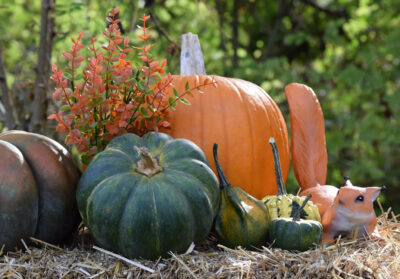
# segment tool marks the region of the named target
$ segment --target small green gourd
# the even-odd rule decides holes
[[[286,218],[277,218],[271,221],[269,228],[269,238],[274,247],[290,250],[305,251],[320,243],[322,239],[322,225],[320,222],[313,220],[308,220],[300,219],[300,213],[311,197],[310,193],[304,200],[300,208],[295,211],[294,217]]]
[[[274,139],[275,138],[270,138],[269,142],[271,146],[273,153],[274,164],[278,190],[278,194],[273,196],[265,196],[262,200],[267,208],[268,214],[272,220],[279,217],[292,217],[296,209],[300,208],[300,206],[306,197],[302,197],[295,195],[291,194],[287,194],[285,186],[282,177],[279,156],[278,148]],[[303,219],[319,221],[320,223],[321,219],[317,206],[310,201],[308,201],[304,208],[300,211],[300,217]]]
[[[215,229],[219,242],[231,248],[239,246],[246,248],[250,248],[259,247],[267,242],[268,236],[268,228],[270,220],[263,202],[253,197],[237,186],[231,186],[227,180],[218,160],[217,151],[218,145],[214,144],[213,149],[213,153],[218,176],[220,181],[220,186],[221,198],[218,210],[215,219]]]

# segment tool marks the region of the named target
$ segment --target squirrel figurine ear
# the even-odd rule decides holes
[[[349,177],[348,176],[344,176],[345,183],[344,186],[353,186],[353,184],[351,182]]]

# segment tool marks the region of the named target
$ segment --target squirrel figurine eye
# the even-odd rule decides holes
[[[364,201],[364,197],[362,195],[358,195],[360,196],[356,196],[358,197],[354,200],[357,202],[363,202]]]

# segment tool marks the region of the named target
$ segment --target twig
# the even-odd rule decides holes
[[[172,252],[168,253],[175,259],[187,270],[188,270],[188,271],[193,278],[197,278],[196,276],[188,266],[180,259]]]
[[[151,273],[153,273],[156,271],[152,269],[141,264],[137,262],[135,262],[124,257],[115,253],[111,252],[96,246],[93,246],[92,248],[101,252],[109,255],[124,261],[135,266],[147,271]]]
[[[379,198],[376,200],[381,211],[384,218],[385,224],[385,226],[388,226],[388,223],[386,214],[384,210],[383,211],[383,207],[381,203],[380,202]]]
[[[35,238],[34,237],[30,237],[30,239],[34,242],[47,246],[60,251],[64,251],[65,250],[57,246],[46,242]]]
[[[23,239],[21,239],[21,241],[26,250],[29,254],[31,254],[31,250],[29,249],[27,245]]]
[[[102,271],[106,271],[106,269],[92,261],[88,259],[85,259],[85,261],[92,265],[94,269],[95,268],[102,270]]]
[[[155,16],[151,7],[149,7],[149,13],[157,29],[160,33],[163,36],[180,52],[181,52],[181,48],[175,41],[170,38],[166,32],[160,25],[156,16]]]

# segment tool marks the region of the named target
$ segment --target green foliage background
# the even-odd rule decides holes
[[[89,40],[90,36],[99,36],[105,27],[105,15],[114,6],[119,7],[121,20],[127,35],[135,41],[137,19],[144,13],[152,12],[161,27],[171,39],[179,44],[181,35],[187,32],[198,33],[201,41],[207,73],[240,78],[254,82],[266,90],[277,103],[286,118],[289,129],[288,109],[284,94],[284,86],[291,82],[305,83],[314,89],[322,106],[326,122],[326,137],[329,159],[327,183],[334,185],[343,185],[343,175],[349,175],[354,184],[365,186],[376,185],[385,185],[389,188],[385,196],[387,206],[400,207],[400,176],[396,168],[400,165],[400,126],[398,122],[400,105],[400,0],[360,0],[356,1],[344,0],[265,1],[247,0],[158,0],[154,1],[134,0],[93,1],[87,0],[56,1],[56,35],[52,62],[62,66],[64,62],[61,54],[70,44],[70,36],[76,37],[78,31],[85,30],[85,39]],[[9,87],[24,102],[29,102],[37,57],[40,25],[40,0],[0,0],[0,40],[7,70]],[[168,58],[168,71],[179,74],[179,53],[157,28],[152,29],[157,44],[154,52],[157,59]],[[287,185],[292,193],[298,189],[292,171]],[[237,37],[235,37],[235,17],[237,21]]]

